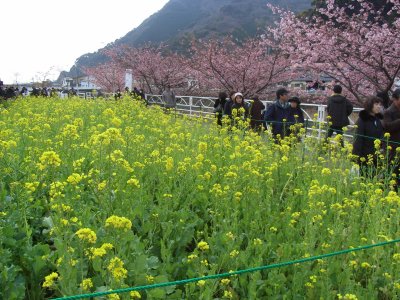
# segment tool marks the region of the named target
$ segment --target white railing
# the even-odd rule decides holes
[[[216,98],[212,97],[184,96],[176,96],[177,105],[176,106],[176,110],[178,113],[187,114],[194,117],[214,118],[213,108]],[[312,124],[316,126],[307,126],[307,129],[310,133],[318,131],[318,138],[323,138],[326,136],[326,132],[325,128],[327,128],[326,120],[327,114],[327,105],[321,104],[312,104],[305,103],[301,104],[305,119],[308,124]],[[354,125],[357,119],[359,111],[361,111],[361,108],[354,108],[352,113],[349,117],[350,126],[348,126],[348,133],[344,134],[345,137],[350,138],[354,137],[351,133],[354,131]],[[146,94],[146,99],[149,104],[153,104],[163,106],[164,103],[162,99],[162,95],[156,95]],[[266,107],[274,102],[266,100],[262,101]],[[250,101],[246,99],[245,101]]]

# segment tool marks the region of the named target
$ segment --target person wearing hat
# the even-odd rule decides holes
[[[226,115],[232,118],[232,114],[234,110],[236,110],[238,117],[240,108],[244,108],[244,113],[241,117],[246,118],[248,115],[248,107],[244,101],[244,98],[242,93],[238,92],[233,95],[233,101],[230,101],[226,102],[224,109],[224,115]]]
[[[295,96],[291,97],[288,101],[290,105],[289,110],[288,120],[287,121],[289,126],[291,126],[297,124],[304,124],[304,115],[302,110],[300,106],[301,103],[299,98]],[[292,129],[289,130],[294,133]],[[298,127],[295,128],[298,129]],[[298,131],[297,129],[296,132]]]
[[[273,104],[268,107],[264,115],[264,127],[266,128],[267,124],[272,127],[272,133],[275,139],[277,139],[279,135],[281,139],[290,134],[289,125],[288,127],[287,121],[289,117],[290,111],[290,106],[288,102],[289,96],[288,97],[289,92],[284,88],[279,88],[276,93],[277,99]]]

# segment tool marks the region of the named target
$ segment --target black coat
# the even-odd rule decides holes
[[[288,123],[291,125],[299,123],[305,123],[304,116],[302,109],[300,107],[294,108],[290,107],[289,110]]]
[[[339,94],[335,94],[328,98],[327,110],[328,114],[331,117],[330,121],[334,127],[343,127],[349,125],[349,121],[348,116],[352,113],[353,109],[353,106],[349,100],[343,96]]]
[[[383,116],[379,114],[375,116],[373,116],[363,109],[359,114],[359,117],[356,123],[357,127],[356,133],[353,145],[353,154],[367,159],[368,155],[375,153],[374,142],[375,139],[379,139],[382,140],[384,132],[381,120]]]
[[[390,141],[396,142],[394,143],[396,144],[392,144],[392,150],[394,150],[399,146],[400,140],[400,109],[396,107],[396,106],[393,102],[390,107],[384,111],[383,116],[383,124],[385,131],[386,132],[390,133]]]
[[[217,98],[215,102],[213,108],[214,106],[215,112],[223,113],[222,112],[224,111],[225,105],[227,101],[228,100],[224,99]]]

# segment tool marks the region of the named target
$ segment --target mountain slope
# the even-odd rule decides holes
[[[275,17],[267,6],[268,3],[298,12],[311,8],[311,0],[194,0],[170,0],[162,9],[148,18],[139,26],[126,34],[125,36],[106,46],[105,48],[124,44],[137,47],[147,43],[153,43],[158,44],[162,42],[167,44],[176,51],[186,47],[189,41],[193,38],[199,39],[216,38],[228,35],[232,35],[239,39],[255,36],[274,22]],[[78,58],[76,64],[78,69],[87,66],[93,66],[104,61],[105,57],[100,53],[101,49],[94,53],[85,54]],[[69,73],[75,75],[80,72],[73,67]]]

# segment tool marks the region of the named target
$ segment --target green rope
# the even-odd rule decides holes
[[[72,296],[57,298],[52,300],[68,300],[79,299],[103,296],[111,294],[120,294],[129,292],[134,291],[146,290],[177,285],[184,285],[190,283],[197,282],[201,280],[207,280],[224,278],[242,274],[249,273],[292,265],[299,264],[316,260],[340,255],[372,248],[384,246],[390,244],[399,243],[400,239],[396,239],[394,240],[363,246],[358,247],[315,256],[279,263],[247,269],[212,275],[169,282],[160,283],[154,284],[121,289],[112,290],[108,291],[88,294],[84,294]]]

